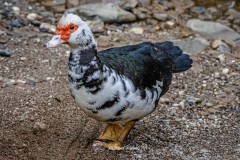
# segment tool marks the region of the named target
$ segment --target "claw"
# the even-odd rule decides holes
[[[111,150],[118,150],[122,149],[122,146],[123,142],[127,136],[130,132],[130,131],[133,127],[135,123],[134,121],[130,121],[125,124],[125,126],[122,126],[118,124],[108,124],[104,130],[100,135],[97,140],[96,145],[97,146],[102,146]]]
[[[106,142],[97,141],[95,144],[95,146],[102,146],[110,150],[121,150],[122,148],[122,143],[118,141],[116,142],[104,143]]]

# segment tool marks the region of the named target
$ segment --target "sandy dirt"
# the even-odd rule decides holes
[[[186,72],[174,75],[173,82],[168,93],[164,95],[157,108],[152,114],[139,121],[130,134],[122,151],[112,151],[93,146],[94,141],[99,135],[105,124],[96,121],[87,117],[78,107],[70,95],[67,77],[67,67],[69,51],[68,45],[53,49],[45,49],[41,47],[51,38],[51,34],[40,32],[33,26],[25,26],[21,28],[6,30],[2,24],[1,27],[7,32],[10,39],[5,45],[13,54],[9,57],[0,57],[0,156],[0,160],[30,160],[41,160],[100,159],[194,159],[202,160],[209,159],[224,159],[233,160],[240,159],[240,67],[239,48],[235,48],[233,54],[227,54],[209,49],[203,53],[192,56],[194,63],[192,69]],[[161,41],[169,38],[150,32],[143,35],[130,34],[122,32],[103,35],[97,37],[99,51],[111,47],[136,43],[144,41]],[[225,54],[225,61],[221,63],[217,57],[221,54]],[[222,73],[224,68],[229,68],[229,73]],[[117,35],[118,39],[114,40]]]

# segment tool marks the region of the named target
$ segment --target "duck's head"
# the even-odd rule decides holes
[[[86,23],[78,16],[71,13],[65,13],[61,18],[56,28],[56,33],[55,31],[54,35],[50,41],[43,46],[48,47],[46,48],[55,47],[61,44],[67,44],[73,48],[80,48],[84,49],[97,46],[92,33],[90,29]]]

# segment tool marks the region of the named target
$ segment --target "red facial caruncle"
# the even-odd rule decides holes
[[[67,43],[69,39],[71,34],[78,29],[78,26],[73,24],[73,23],[68,24],[70,25],[64,26],[59,26],[58,24],[57,29],[57,31],[56,29],[55,35],[61,35],[61,40],[62,40],[66,43]]]

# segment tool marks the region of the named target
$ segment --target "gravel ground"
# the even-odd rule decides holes
[[[35,160],[49,159],[53,160],[70,159],[185,159],[195,159],[199,160],[212,159],[222,159],[233,160],[240,159],[240,64],[240,47],[233,48],[233,53],[227,53],[213,50],[209,47],[206,51],[192,56],[194,63],[192,69],[186,72],[174,75],[173,82],[168,93],[161,99],[158,107],[152,114],[139,121],[128,138],[122,151],[111,151],[93,146],[94,139],[99,135],[105,124],[96,121],[87,117],[78,107],[70,95],[67,77],[67,66],[69,51],[68,45],[53,49],[45,49],[41,47],[51,38],[51,34],[39,31],[35,26],[29,25],[14,29],[8,28],[5,20],[0,20],[0,30],[4,31],[9,39],[3,46],[7,47],[12,53],[11,57],[0,57],[0,156],[0,160],[21,159],[31,159]],[[144,41],[160,41],[175,37],[181,37],[179,29],[173,28],[165,36],[166,32],[156,33],[148,31],[141,35],[123,32],[113,32],[109,34],[101,34],[97,36],[99,51],[110,47],[136,43]],[[121,27],[117,25],[106,25],[106,28]],[[126,28],[139,24],[126,24]],[[224,59],[218,58],[224,56]]]

